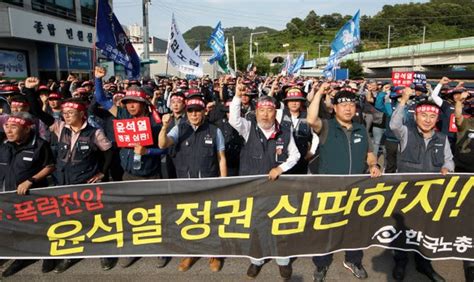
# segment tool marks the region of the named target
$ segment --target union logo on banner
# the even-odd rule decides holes
[[[142,146],[146,146],[153,145],[153,139],[150,120],[147,116],[143,118],[129,119],[118,120],[114,120],[114,133],[117,146],[121,148],[126,147],[135,147],[137,144]]]

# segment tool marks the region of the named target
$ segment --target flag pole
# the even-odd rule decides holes
[[[235,39],[234,35],[233,37],[232,35],[233,47],[233,54],[234,66],[234,70],[235,72],[239,71],[237,69],[236,54]]]
[[[92,56],[93,60],[93,69],[95,69],[97,57],[96,54],[96,50],[97,32],[97,22],[99,1],[101,1],[102,0],[98,0],[97,2],[96,0],[96,7],[95,24],[95,31],[94,42],[92,48],[92,52],[93,52]]]

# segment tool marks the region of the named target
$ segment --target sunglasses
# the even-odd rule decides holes
[[[189,113],[197,112],[201,112],[203,110],[197,109],[187,109],[186,111]]]

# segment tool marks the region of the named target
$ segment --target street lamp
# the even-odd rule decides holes
[[[256,47],[256,53],[258,56],[259,52],[259,48],[258,50],[259,43],[258,42],[254,42],[254,44]]]
[[[387,49],[390,49],[390,43],[391,31],[391,27],[393,26],[389,25],[388,26],[388,38],[387,45]]]
[[[267,31],[261,31],[263,32],[259,32],[251,33],[250,36],[249,53],[250,59],[253,59],[252,46],[253,48],[253,42],[252,40],[254,35],[263,34],[267,33]]]
[[[327,44],[318,43],[318,59],[321,58],[321,47],[324,46],[331,47],[331,45]]]

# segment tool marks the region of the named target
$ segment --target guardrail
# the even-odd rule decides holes
[[[66,19],[76,20],[76,15],[74,10],[65,9],[47,4],[44,4],[32,1],[32,9],[34,10],[43,12],[51,15],[55,15]]]
[[[350,54],[345,56],[343,60],[347,60],[352,59],[357,61],[364,60],[387,59],[391,58],[415,56],[426,54],[437,53],[450,52],[454,50],[474,49],[474,37],[466,37],[457,39],[442,41],[420,44],[386,49],[382,49],[371,51]],[[318,65],[327,64],[328,57],[318,59]]]

